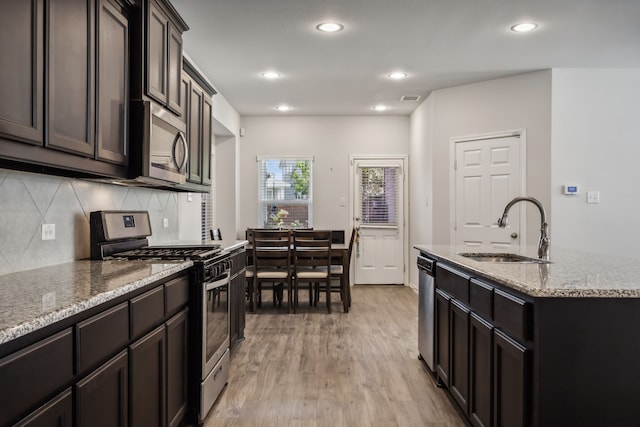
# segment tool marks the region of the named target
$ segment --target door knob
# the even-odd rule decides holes
[[[514,232],[515,233],[511,233],[510,237],[513,239],[516,239],[518,236],[518,234]]]

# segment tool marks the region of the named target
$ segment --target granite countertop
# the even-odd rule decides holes
[[[455,266],[462,267],[481,276],[533,297],[592,297],[615,298],[640,298],[640,259],[614,256],[551,247],[550,256],[551,264],[522,264],[481,262],[457,255],[462,252],[501,252],[495,249],[491,250],[483,248],[473,249],[452,245],[415,245],[414,248],[431,255],[435,258],[446,261]],[[536,259],[537,247],[528,247],[525,251],[517,252]]]
[[[192,261],[162,261],[156,260],[126,261],[120,260],[98,261],[82,260],[9,274],[0,276],[0,345],[54,323],[186,269],[193,265]]]

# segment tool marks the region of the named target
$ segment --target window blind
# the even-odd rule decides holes
[[[372,225],[391,226],[398,226],[398,211],[400,176],[400,168],[396,166],[388,167],[359,167],[358,173],[360,192],[360,221],[362,225],[368,224]]]

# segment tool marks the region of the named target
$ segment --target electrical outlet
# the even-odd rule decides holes
[[[169,220],[168,218],[164,218],[163,221],[163,228],[168,228],[169,226]]]
[[[41,237],[42,240],[55,240],[55,224],[42,224]]]

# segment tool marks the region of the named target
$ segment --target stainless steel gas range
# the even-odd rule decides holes
[[[196,280],[190,285],[190,325],[188,406],[187,421],[192,424],[201,424],[212,407],[228,380],[229,370],[230,321],[229,308],[229,300],[230,256],[217,245],[183,245],[149,246],[147,238],[152,234],[148,211],[97,211],[90,214],[91,232],[91,259],[119,259],[132,261],[142,259],[193,260]]]

